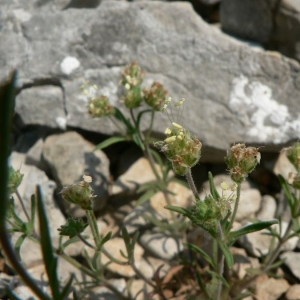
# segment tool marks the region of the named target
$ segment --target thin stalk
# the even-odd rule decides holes
[[[113,292],[118,298],[119,299],[124,300],[128,300],[128,298],[121,293],[118,289],[111,284],[109,282],[105,281],[104,286],[105,286]]]
[[[96,250],[96,247],[90,243],[80,234],[77,235],[78,237],[84,244],[93,249]]]
[[[112,122],[125,137],[127,134],[124,128],[125,127],[119,126],[121,125],[117,122],[116,122],[114,117],[110,116],[107,117],[112,121]]]
[[[24,201],[23,200],[17,188],[15,192],[17,196],[17,198],[18,198],[21,205],[23,211],[28,221],[30,221],[30,217],[25,207]]]
[[[196,199],[196,200],[200,200],[200,196],[195,185],[192,175],[191,170],[190,168],[189,171],[186,175],[186,178],[189,185]]]
[[[271,266],[278,256],[281,250],[282,245],[288,240],[288,237],[293,227],[293,220],[290,220],[288,226],[284,235],[282,238],[283,239],[280,239],[276,248],[271,254],[268,258],[265,263],[265,268],[266,270]]]
[[[239,204],[240,197],[241,191],[241,183],[238,183],[237,186],[237,197],[235,202],[234,207],[233,213],[230,221],[230,225],[228,227],[227,234],[231,229],[233,224],[236,216]]]
[[[258,275],[254,275],[249,278],[238,287],[237,291],[235,291],[235,295],[237,295],[243,290],[249,286],[260,274],[263,274],[268,271],[268,270],[278,256],[281,250],[282,245],[288,240],[288,238],[289,234],[293,227],[293,222],[291,219],[284,235],[282,239],[280,239],[276,248],[267,258],[263,268],[262,267],[261,271]]]
[[[101,238],[99,232],[97,223],[95,215],[93,211],[91,210],[85,210],[87,217],[89,225],[90,225],[93,236],[95,243],[95,244],[97,248],[98,249],[101,242]]]
[[[219,247],[219,255],[218,270],[218,274],[221,276],[223,276],[224,268],[224,256],[223,252],[222,252]],[[221,295],[222,291],[222,285],[223,285],[221,280],[219,280],[218,285],[217,293],[216,296],[216,300],[220,300]],[[224,238],[223,231],[222,227],[220,222],[218,222],[219,236],[219,237],[222,242]]]

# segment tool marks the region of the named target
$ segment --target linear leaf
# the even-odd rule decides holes
[[[226,262],[229,268],[233,268],[232,267],[234,263],[234,259],[232,254],[230,250],[223,242],[219,241],[218,243],[225,257]]]
[[[52,247],[50,231],[48,226],[49,222],[48,221],[44,204],[44,200],[40,185],[37,185],[36,190],[37,205],[37,209],[39,220],[40,238],[43,257],[44,262],[49,281],[49,284],[51,288],[53,299],[61,299],[59,289],[59,282],[56,269],[57,265],[57,258],[54,256]]]
[[[212,195],[215,200],[216,198],[216,200],[220,198],[220,196],[216,188],[214,183],[214,179],[212,173],[210,172],[208,172],[209,181],[210,185],[210,189],[211,195]]]
[[[193,244],[189,243],[184,243],[184,245],[188,247],[190,249],[194,250],[194,251],[199,253],[213,268],[216,268],[216,266],[212,259],[211,258],[205,251]]]
[[[103,149],[113,144],[120,142],[122,142],[128,140],[124,137],[122,136],[114,136],[116,137],[111,137],[100,143],[95,147],[94,151],[99,149]]]
[[[262,221],[255,223],[247,225],[237,230],[230,232],[228,236],[228,239],[236,239],[240,237],[241,236],[254,232],[259,231],[278,223],[278,220],[269,220],[267,221]]]
[[[23,243],[27,236],[27,234],[22,234],[17,240],[15,244],[14,248],[16,252],[16,254],[19,260],[21,261],[21,258],[20,253],[21,247]]]
[[[138,198],[136,205],[137,206],[141,205],[147,201],[154,195],[156,194],[156,191],[152,190],[151,190],[147,192],[142,195],[142,196]]]
[[[293,211],[294,203],[292,194],[290,190],[290,188],[287,182],[283,176],[279,174],[278,177],[278,178],[283,189],[287,197],[287,199],[289,203],[289,205],[292,211]]]

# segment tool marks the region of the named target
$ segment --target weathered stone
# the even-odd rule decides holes
[[[261,201],[261,196],[259,190],[255,189],[249,189],[241,192],[241,195],[239,204],[235,220],[238,222],[240,222],[254,216],[256,212],[260,209]]]
[[[201,20],[187,3],[139,2],[134,3],[105,1],[96,9],[72,9],[35,13],[25,21],[20,21],[21,26],[15,29],[15,34],[8,25],[1,33],[1,45],[0,53],[3,60],[0,66],[3,74],[16,65],[20,71],[20,84],[32,83],[36,85],[35,79],[51,78],[59,82],[65,91],[66,109],[68,114],[67,125],[106,134],[111,134],[117,131],[107,119],[91,120],[86,105],[79,90],[80,85],[87,79],[99,76],[95,83],[99,83],[100,89],[108,91],[111,95],[111,100],[114,104],[119,97],[117,89],[120,69],[125,65],[136,59],[155,81],[159,77],[175,100],[184,97],[190,100],[186,106],[184,119],[188,120],[188,127],[201,133],[200,138],[204,145],[216,149],[226,149],[232,141],[242,140],[248,143],[255,142],[273,145],[299,138],[299,115],[300,104],[296,100],[300,93],[300,68],[298,63],[273,53],[257,51],[225,35]],[[159,114],[154,124],[154,132],[162,133],[169,122],[167,116]],[[150,116],[143,116],[142,124],[147,125]],[[36,110],[43,110],[43,106],[38,106]],[[12,49],[6,45],[15,45]],[[118,103],[118,107],[124,108]],[[227,130],[217,130],[223,128]]]
[[[300,267],[299,265],[300,253],[297,252],[287,251],[280,255],[280,259],[283,259],[285,264],[298,279],[300,279]]]
[[[280,1],[274,0],[270,1],[266,0],[247,0],[242,3],[237,0],[223,0],[221,7],[221,21],[223,30],[239,37],[263,43],[269,49],[276,50],[287,56],[300,60],[300,54],[299,47],[300,39],[298,34],[300,26],[300,6],[298,0],[284,0]]]
[[[66,129],[66,125],[67,121],[65,111],[64,112],[63,94],[61,88],[47,85],[47,86],[38,87],[34,87],[27,89],[22,90],[20,94],[16,98],[16,105],[15,109],[20,118],[23,125],[41,125],[50,127],[55,128]],[[44,108],[41,110],[37,108],[39,106]]]
[[[279,156],[274,166],[273,170],[276,175],[282,175],[287,181],[289,177],[289,175],[291,172],[295,174],[296,173],[296,169],[295,168],[288,159],[285,151],[282,151]]]
[[[151,223],[150,218],[156,218],[160,220],[166,219],[171,221],[175,215],[171,211],[164,208],[167,204],[178,206],[185,208],[189,207],[192,203],[193,196],[191,190],[175,182],[171,182],[168,187],[175,195],[169,195],[169,199],[170,203],[167,202],[163,193],[158,191],[154,196],[151,197],[149,201],[135,208],[125,217],[124,221],[127,231],[131,234],[133,233],[141,227]]]
[[[121,250],[126,256],[127,254],[125,244],[123,239],[118,237],[110,239],[107,243],[104,244],[104,248],[111,256],[120,261],[124,262],[128,261],[121,255]],[[139,245],[135,243],[134,253],[135,261],[135,265],[143,274],[147,278],[152,278],[154,271],[153,269],[143,257],[144,252],[143,248]],[[107,265],[107,269],[113,273],[123,276],[127,278],[130,277],[134,277],[136,273],[135,272],[130,265],[121,265],[113,262]],[[102,264],[107,264],[110,260],[104,253],[101,257]],[[90,248],[86,247],[85,248],[91,257],[94,255],[94,251]]]
[[[287,281],[288,280],[282,279],[268,278],[268,279],[258,283],[256,286],[256,296],[259,300],[260,299],[276,300],[289,289],[289,285]]]
[[[286,293],[285,296],[287,300],[300,300],[300,284],[295,284],[291,286]]]
[[[239,0],[222,0],[222,3],[220,12],[220,16],[222,27],[224,31],[241,38],[257,41],[263,43],[268,42],[272,33],[273,26],[272,7],[270,1],[252,0],[244,0],[242,4]]]
[[[26,164],[31,165],[33,165],[42,170],[46,171],[47,167],[42,156],[44,144],[44,142],[42,138],[40,138],[29,150],[26,154],[26,161],[25,159]]]
[[[257,258],[248,257],[246,252],[244,249],[240,248],[231,247],[231,251],[233,255],[234,259],[234,263],[233,270],[237,275],[240,279],[244,278],[247,273],[247,269],[250,268],[259,268],[259,262]]]
[[[120,194],[124,195],[124,193],[128,195],[134,194],[139,187],[143,184],[156,180],[156,178],[151,168],[150,164],[148,160],[144,158],[141,158],[135,162],[127,171],[116,180],[112,187],[112,195]]]
[[[243,246],[248,252],[257,257],[261,257],[260,253],[265,254],[267,254],[272,240],[272,237],[267,235],[261,234],[264,232],[269,232],[266,230],[261,230],[263,231],[259,231],[248,234],[244,236],[243,236],[239,239]],[[299,238],[297,237],[293,237],[283,244],[281,248],[282,251],[292,250],[296,248]],[[282,221],[282,236],[283,236],[288,226],[287,222]],[[276,225],[272,225],[274,230],[275,229],[278,233],[279,231],[279,224],[274,224]]]
[[[151,232],[151,233],[147,232],[149,233],[144,233],[140,238],[140,244],[147,250],[151,253],[158,257],[162,259],[170,260],[177,254],[181,251],[183,250],[183,246],[182,241],[164,233],[155,233]]]
[[[263,197],[262,195],[261,206],[261,207],[259,211],[256,216],[257,218],[258,219],[264,221],[274,219],[276,212],[277,207],[276,202],[276,201],[272,196],[268,195],[264,195]]]
[[[91,176],[93,178],[92,187],[96,196],[94,199],[94,208],[95,210],[103,208],[105,206],[108,194],[109,174],[109,162],[105,154],[99,150],[94,153],[94,145],[85,140],[77,132],[68,132],[63,134],[50,136],[46,139],[43,152],[43,157],[50,168],[53,176],[60,187],[61,187],[81,181],[83,174]],[[77,216],[81,216],[83,213],[76,207],[70,210]]]

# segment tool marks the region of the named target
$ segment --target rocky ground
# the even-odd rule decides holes
[[[120,227],[125,225],[129,233],[140,232],[136,253],[137,265],[147,278],[152,278],[157,268],[163,264],[162,274],[174,272],[174,258],[184,251],[183,241],[191,241],[203,248],[208,247],[207,236],[197,229],[191,229],[187,237],[176,239],[150,223],[149,216],[159,220],[171,220],[170,212],[163,208],[166,204],[163,195],[159,193],[140,206],[136,206],[138,186],[154,180],[149,164],[138,149],[129,141],[103,150],[93,151],[95,146],[109,136],[120,133],[109,119],[93,119],[89,116],[86,101],[79,88],[87,80],[96,83],[113,104],[124,110],[119,102],[120,92],[118,86],[121,70],[135,59],[146,71],[145,86],[156,80],[162,82],[174,99],[184,97],[188,99],[183,118],[186,126],[197,135],[203,144],[202,160],[193,170],[196,184],[203,195],[208,192],[207,171],[213,172],[217,186],[224,180],[229,180],[223,160],[227,147],[234,142],[245,142],[250,145],[262,146],[262,162],[244,185],[236,226],[245,225],[252,217],[264,220],[282,217],[284,227],[290,217],[276,174],[287,177],[292,168],[280,149],[300,137],[300,56],[299,52],[300,4],[297,0],[267,1],[244,0],[200,1],[192,5],[186,2],[66,1],[14,1],[2,0],[0,11],[0,80],[6,78],[12,68],[17,68],[19,73],[14,125],[14,142],[11,164],[25,175],[20,191],[28,208],[31,194],[36,184],[41,184],[45,195],[49,222],[54,242],[58,243],[58,227],[63,224],[68,212],[77,218],[83,215],[82,211],[63,202],[59,193],[62,187],[80,180],[83,174],[92,175],[98,225],[103,235],[112,230],[113,239],[105,246],[117,256],[124,244],[120,236]],[[281,258],[286,258],[283,267],[278,269],[277,277],[260,276],[255,283],[255,297],[247,299],[300,300],[300,246],[298,238],[294,238],[282,249]],[[240,278],[244,277],[246,268],[260,266],[259,253],[266,253],[270,240],[267,236],[253,232],[241,240],[231,249],[235,254],[235,273]],[[40,249],[28,239],[22,248],[21,257],[27,269],[40,282],[45,281]],[[108,271],[112,282],[121,292],[131,278],[133,295],[143,288],[143,282],[135,277],[131,267],[109,264]],[[5,296],[4,286],[9,284],[22,299],[29,299],[33,295],[18,279],[2,257],[0,259],[0,298]],[[172,183],[171,189],[178,195],[171,198],[174,204],[187,208],[192,202],[192,193],[179,183]],[[80,272],[59,259],[59,274],[63,280],[67,280],[70,272],[75,272],[80,279]],[[106,288],[100,287],[93,290],[88,299],[115,299]],[[156,118],[154,128],[156,135],[161,137],[169,121],[163,115]],[[86,246],[78,242],[65,250],[70,256],[79,257]],[[149,121],[146,117],[143,121],[145,126]],[[17,207],[18,211],[22,217],[21,207]]]

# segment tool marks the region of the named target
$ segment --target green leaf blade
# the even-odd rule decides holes
[[[113,136],[115,137],[111,137],[100,143],[95,147],[94,151],[97,150],[101,150],[106,148],[116,143],[123,142],[123,141],[127,141],[128,140],[124,137],[120,136]]]
[[[278,223],[278,220],[269,220],[267,221],[262,221],[255,223],[247,225],[237,230],[230,232],[228,236],[228,239],[236,239],[243,235],[258,231],[262,230],[271,226]]]

